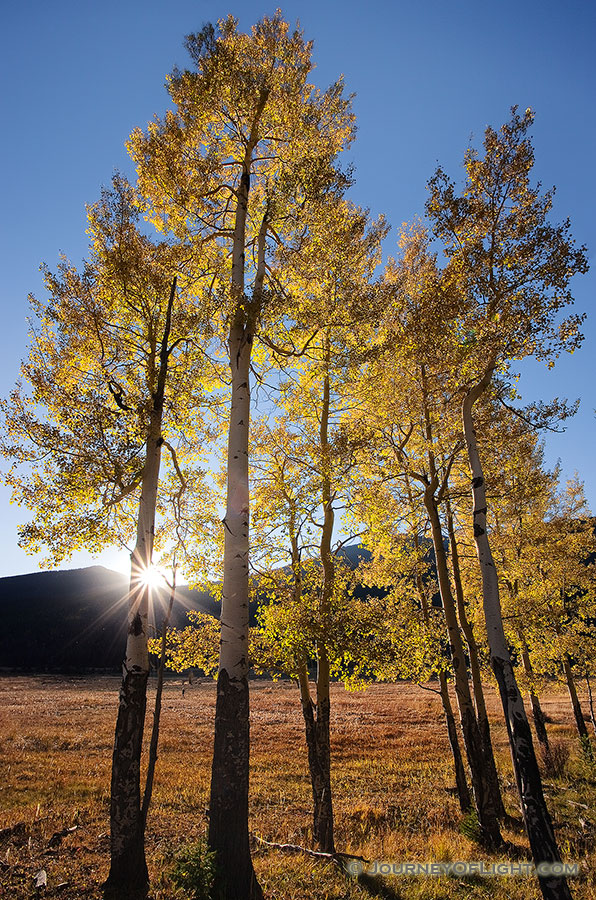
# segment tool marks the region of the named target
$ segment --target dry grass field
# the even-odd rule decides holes
[[[118,687],[117,678],[4,677],[0,678],[0,897],[15,900],[39,896],[99,900],[108,864],[109,769]],[[356,695],[335,684],[332,695],[333,775],[337,848],[372,861],[402,862],[528,860],[525,834],[514,823],[504,834],[513,847],[494,858],[473,841],[473,830],[464,826],[452,788],[453,778],[439,699],[434,693],[406,684],[373,686]],[[180,680],[167,682],[164,695],[161,748],[147,838],[153,900],[172,900],[189,896],[174,888],[169,877],[175,855],[184,844],[198,841],[205,834],[215,696],[214,683],[188,684],[183,698]],[[252,729],[251,832],[267,841],[311,845],[311,797],[297,688],[293,684],[257,681],[252,684]],[[346,876],[335,865],[305,856],[272,850],[255,843],[255,865],[267,900],[350,900],[373,897],[413,900],[480,898],[527,900],[540,896],[535,878],[523,876],[361,876],[359,880]],[[551,737],[572,749],[563,775],[544,779],[564,860],[580,863],[580,874],[570,881],[577,900],[596,898],[596,765],[584,762],[573,734],[570,704],[563,694],[553,694],[544,699]],[[495,741],[508,809],[512,817],[520,820],[504,727],[498,718],[498,699],[489,687]],[[35,876],[42,868],[47,874],[47,888],[35,888]]]

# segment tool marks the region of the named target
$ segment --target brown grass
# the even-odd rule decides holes
[[[47,873],[46,897],[99,900],[108,865],[109,768],[118,688],[117,678],[75,679],[33,676],[0,678],[0,897],[15,900],[37,896],[34,876],[42,867]],[[428,862],[466,860],[495,861],[460,831],[461,817],[452,789],[454,782],[439,699],[435,694],[407,684],[370,686],[364,693],[351,694],[335,684],[332,691],[333,776],[337,849],[373,860]],[[215,696],[214,683],[193,684],[182,698],[180,680],[165,684],[161,749],[147,839],[153,900],[180,898],[166,875],[177,848],[205,835]],[[292,684],[257,681],[251,685],[252,726],[251,831],[267,840],[311,846],[311,797],[298,692]],[[540,895],[534,878],[393,877],[356,883],[333,866],[302,856],[255,848],[255,863],[267,900],[348,899],[375,897],[424,900],[468,897],[529,900]],[[571,881],[577,900],[596,897],[596,768],[583,760],[573,733],[570,705],[561,694],[544,697],[544,710],[552,720],[548,734],[572,748],[565,772],[559,777],[546,776],[545,787],[565,860],[581,862],[581,875]],[[488,688],[495,746],[509,813],[520,820],[505,730],[498,714],[498,699]],[[505,834],[523,860],[529,858],[523,830],[515,827]]]

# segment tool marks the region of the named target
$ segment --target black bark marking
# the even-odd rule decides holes
[[[485,534],[485,530],[480,526],[476,523],[474,523],[474,537],[479,537]]]
[[[484,484],[484,479],[480,476],[476,476],[472,481],[472,489],[476,489],[480,487]]]
[[[473,512],[473,516],[475,517],[479,515],[486,515],[487,511],[487,507],[486,506],[483,508],[475,509]]]
[[[142,620],[139,614],[140,613],[136,613],[129,627],[129,634],[136,636],[143,634],[143,629]]]

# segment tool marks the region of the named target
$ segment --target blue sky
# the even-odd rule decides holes
[[[313,81],[323,88],[343,72],[348,91],[354,92],[359,136],[350,154],[357,173],[352,198],[375,213],[384,212],[396,232],[401,223],[423,213],[427,182],[438,162],[455,178],[470,139],[479,146],[486,125],[502,125],[512,104],[535,108],[536,175],[546,187],[557,185],[554,219],[570,216],[577,241],[587,245],[593,268],[596,245],[595,204],[596,121],[594,117],[596,8],[592,3],[543,0],[502,0],[497,4],[465,0],[427,0],[423,3],[311,1],[282,5],[286,19],[299,20],[307,38],[315,41]],[[4,6],[1,55],[3,139],[0,148],[3,183],[0,216],[0,310],[0,395],[6,395],[17,377],[20,360],[26,355],[27,292],[42,293],[39,265],[43,260],[53,267],[61,250],[78,263],[86,253],[85,202],[93,202],[116,168],[131,171],[124,144],[130,131],[164,110],[169,100],[163,82],[174,65],[186,66],[183,36],[231,12],[245,29],[275,8],[274,4],[177,0],[52,0],[23,0]],[[560,457],[566,476],[576,469],[585,480],[589,501],[596,510],[596,476],[591,463],[596,447],[595,388],[596,326],[593,317],[596,270],[574,283],[577,310],[588,312],[583,349],[548,372],[538,365],[526,365],[520,390],[525,400],[556,396],[581,397],[581,411],[563,434],[547,437],[547,461],[552,464]],[[35,571],[38,562],[17,548],[17,527],[25,512],[10,505],[7,490],[0,491],[0,576]],[[98,560],[113,567],[126,568],[126,556],[109,551]],[[69,565],[87,565],[92,561],[86,554],[76,554]],[[385,248],[392,252],[392,235]]]

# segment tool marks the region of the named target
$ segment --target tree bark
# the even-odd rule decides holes
[[[497,816],[497,811],[493,803],[484,760],[483,744],[471,697],[466,661],[449,576],[436,498],[434,492],[435,487],[431,484],[425,489],[424,500],[431,527],[440,592],[448,631],[455,684],[456,696],[459,710],[462,731],[482,841],[488,847],[499,847],[502,842]]]
[[[249,751],[248,629],[249,625],[248,574],[249,534],[248,445],[250,403],[249,374],[251,340],[242,326],[232,326],[229,343],[232,378],[232,396],[228,453],[228,487],[225,519],[224,574],[221,615],[220,659],[217,687],[215,730],[209,815],[209,846],[217,855],[217,888],[227,900],[254,900],[262,895],[255,876],[250,853],[248,821]]]
[[[163,439],[161,433],[164,401],[168,367],[171,320],[176,288],[176,277],[172,282],[161,343],[158,369],[153,391],[141,488],[135,547],[131,555],[131,572],[129,598],[127,643],[112,759],[110,822],[110,841],[111,859],[110,872],[104,887],[107,896],[127,898],[147,893],[148,877],[144,846],[144,819],[141,805],[140,782],[140,769],[146,707],[146,693],[149,670],[148,639],[149,587],[144,577],[152,562],[156,507]]]
[[[321,501],[323,509],[323,521],[319,551],[323,572],[323,583],[320,601],[320,614],[322,637],[317,643],[316,715],[315,726],[317,761],[313,779],[314,817],[314,838],[323,852],[335,853],[334,840],[334,827],[331,785],[330,717],[330,683],[329,664],[325,636],[328,631],[332,597],[335,585],[335,564],[331,548],[334,524],[334,512],[332,490],[331,455],[329,443],[330,387],[329,367],[330,363],[330,337],[327,331],[324,347],[324,372],[319,435],[321,458]]]
[[[162,624],[162,629],[159,666],[158,670],[152,729],[150,743],[147,772],[142,803],[142,814],[143,834],[145,831],[148,812],[152,797],[155,772],[158,756],[158,749],[163,688],[167,639],[167,631],[175,598],[176,586],[176,576],[174,567],[173,582],[171,588],[167,611]]]
[[[127,644],[113,750],[112,767],[110,820],[111,828],[111,865],[106,887],[113,892],[138,892],[148,885],[148,873],[145,859],[140,791],[140,768],[146,706],[146,692],[149,669],[147,644],[148,630],[149,586],[143,582],[143,573],[150,564],[152,554],[153,530],[161,445],[155,435],[157,422],[153,422],[152,436],[147,443],[147,458],[142,487],[137,543],[132,555]]]
[[[304,719],[310,777],[313,799],[313,839],[323,852],[334,853],[333,813],[330,774],[330,740],[329,717],[330,706],[329,699],[320,698],[315,706],[311,698],[306,665],[299,670],[299,681],[302,710]]]
[[[533,859],[537,866],[541,863],[561,863],[551,820],[545,801],[530,729],[521,694],[517,684],[503,627],[497,574],[488,539],[486,518],[487,506],[484,476],[478,451],[473,419],[473,405],[490,383],[495,364],[488,366],[484,378],[466,394],[462,407],[463,425],[472,479],[474,538],[482,577],[484,610],[492,666],[500,691],[521,804]],[[571,900],[571,894],[565,877],[539,875],[539,884],[545,900]]]
[[[250,365],[254,328],[261,308],[265,261],[266,215],[263,220],[258,239],[258,261],[252,300],[245,297],[245,244],[252,155],[258,140],[259,123],[268,98],[269,91],[262,88],[246,147],[237,194],[232,252],[231,296],[235,306],[229,333],[228,346],[231,377],[231,403],[227,460],[227,494],[224,524],[224,568],[221,615],[220,659],[217,686],[214,745],[210,796],[208,841],[210,849],[216,853],[216,892],[226,900],[261,900],[262,892],[256,878],[251,858],[248,827],[249,745],[248,633],[249,623],[249,473],[248,469],[250,402]]]
[[[485,767],[482,740],[471,696],[466,662],[449,575],[440,519],[437,492],[440,486],[435,457],[435,441],[429,403],[426,368],[422,363],[420,369],[425,434],[429,475],[418,475],[418,480],[424,484],[423,502],[430,522],[439,587],[449,640],[456,695],[465,750],[471,777],[472,787],[482,842],[486,847],[496,847],[502,845],[502,839]],[[440,489],[441,496],[446,491],[450,466],[449,462]]]
[[[463,591],[459,561],[459,555],[450,505],[447,500],[447,521],[450,544],[453,577],[456,595],[459,622],[467,644],[477,718],[482,741],[487,775],[493,803],[498,816],[503,819],[506,815],[503,802],[492,744],[489,721],[485,701],[478,655],[478,650],[472,626],[468,619]]]
[[[325,853],[334,853],[334,829],[331,782],[329,668],[324,641],[320,640],[317,646],[317,703],[312,702],[306,662],[301,665],[298,672],[298,680],[303,714],[313,801],[313,840]],[[324,609],[329,590],[333,590],[334,568],[331,552],[331,539],[333,528],[333,509],[329,501],[326,507],[320,550],[323,561],[324,581],[321,603]],[[289,527],[291,547],[294,599],[299,602],[302,596],[302,579],[299,548],[295,530],[296,520],[295,504],[291,502]],[[323,413],[321,425],[322,445],[326,445],[330,397],[328,380],[323,397]],[[330,497],[330,472],[324,478],[323,497]]]
[[[589,700],[590,718],[593,730],[596,736],[596,718],[594,708],[592,691],[591,686],[590,678],[588,674],[586,674],[585,677]]]
[[[467,782],[465,770],[458,737],[456,724],[451,703],[446,675],[442,670],[439,675],[440,694],[446,721],[450,746],[452,751],[455,773],[457,793],[461,811],[466,814],[470,809],[472,802]]]
[[[455,774],[457,793],[461,811],[467,813],[472,805],[456,725],[449,693],[447,678],[444,672],[440,669],[439,678],[440,694],[447,727],[449,743],[452,752]],[[416,586],[426,626],[430,629],[431,623],[428,601],[421,574],[416,562]],[[414,504],[409,479],[406,473],[405,479],[410,507],[414,513]],[[417,529],[413,528],[413,539],[417,561],[419,557],[420,546]]]

